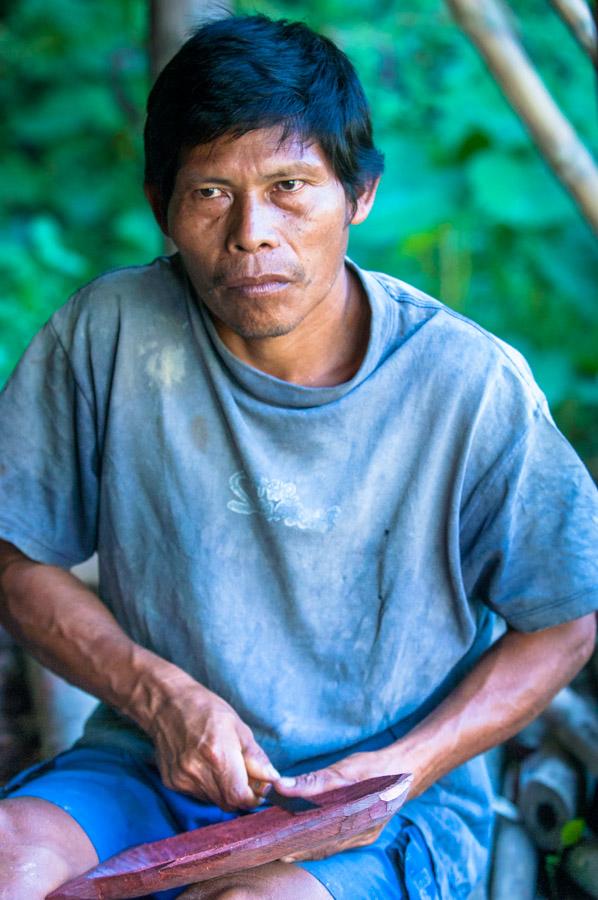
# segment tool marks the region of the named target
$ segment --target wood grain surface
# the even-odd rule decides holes
[[[297,813],[274,807],[155,842],[137,846],[115,856],[49,894],[46,900],[123,900],[170,888],[178,887],[255,867],[295,852],[311,850],[336,837],[346,837],[371,828],[396,812],[406,800],[411,779],[410,775],[402,774],[373,778],[311,797],[317,808]]]

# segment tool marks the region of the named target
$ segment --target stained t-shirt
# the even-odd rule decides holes
[[[311,388],[285,382],[244,364],[223,346],[203,305],[195,298],[177,255],[100,277],[59,310],[32,343],[0,399],[0,535],[38,561],[69,567],[99,551],[101,597],[131,638],[178,665],[233,706],[279,769],[292,772],[310,769],[361,744],[380,746],[409,729],[445,695],[490,644],[491,618],[498,613],[513,628],[526,631],[548,627],[590,612],[598,606],[596,493],[585,468],[555,426],[521,355],[465,318],[395,278],[356,269],[372,309],[368,351],[355,377],[337,386]],[[452,772],[403,809],[429,840],[443,897],[464,898],[485,860],[489,839],[489,789],[483,762],[478,758]],[[151,745],[129,720],[101,706],[87,725],[83,742],[117,746],[150,757]]]

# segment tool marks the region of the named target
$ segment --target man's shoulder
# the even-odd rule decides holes
[[[361,270],[364,275],[375,280],[385,291],[389,298],[399,303],[406,303],[423,310],[443,310],[448,308],[441,301],[395,276],[383,272],[371,270]]]
[[[453,309],[446,304],[416,287],[396,277],[377,271],[371,271],[366,273],[381,286],[389,299],[399,307],[402,315],[414,321],[428,321],[434,323],[433,334],[435,339],[446,337],[458,342],[461,348],[468,343],[472,349],[482,349],[485,356],[505,357],[514,365],[527,365],[522,355],[512,346],[473,320]],[[445,343],[450,350],[454,345]]]
[[[158,290],[171,285],[173,281],[179,283],[182,270],[178,254],[171,256],[160,256],[148,263],[115,268],[102,273],[80,289],[77,293],[90,293],[112,295],[124,290],[132,293],[143,292],[149,287],[154,287]]]
[[[107,271],[80,288],[52,317],[52,324],[59,334],[67,334],[78,328],[92,327],[100,332],[104,329],[120,326],[125,318],[149,317],[166,311],[173,303],[180,304],[185,296],[184,278],[177,257],[162,256],[145,265],[131,266]]]
[[[486,329],[478,323],[414,286],[398,278],[382,272],[368,271],[365,276],[374,280],[382,289],[390,302],[396,306],[402,336],[416,333],[421,330],[427,352],[433,354],[431,361],[437,366],[449,366],[453,372],[467,371],[470,379],[476,375],[485,380],[499,372],[512,377],[543,404],[544,399],[534,379],[526,359],[514,346]]]

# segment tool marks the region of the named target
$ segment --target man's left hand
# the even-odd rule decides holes
[[[396,761],[391,760],[383,751],[374,751],[354,754],[328,767],[288,779],[284,778],[275,782],[274,786],[279,793],[291,797],[298,796],[308,798],[315,795],[373,777],[389,774],[399,774],[396,769]],[[281,861],[290,863],[305,860],[322,859],[345,850],[365,846],[374,843],[391,817],[375,826],[352,836],[332,839],[314,850],[299,852],[283,857]]]

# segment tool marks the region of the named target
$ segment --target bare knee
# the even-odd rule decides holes
[[[51,890],[96,864],[97,858],[93,847],[78,825],[67,813],[50,803],[34,798],[19,798],[0,802],[0,900],[41,900]]]
[[[211,887],[198,885],[184,894],[185,898],[200,900],[258,900],[258,898],[264,898],[264,894],[259,890],[255,890],[249,887],[243,886]]]
[[[237,900],[256,900],[256,898],[260,897],[260,893],[256,892],[250,888],[242,887],[230,887],[221,889],[217,894],[210,895],[210,900]]]
[[[330,893],[309,873],[300,867],[279,862],[274,862],[238,873],[220,877],[207,882],[196,884],[185,891],[181,896],[181,900],[237,900],[300,900],[330,900]]]
[[[16,800],[0,803],[0,900],[18,900],[25,897],[31,900],[40,900],[53,888],[68,879],[66,862],[52,846],[46,846],[40,835],[36,833],[38,824],[30,817],[34,811]]]

